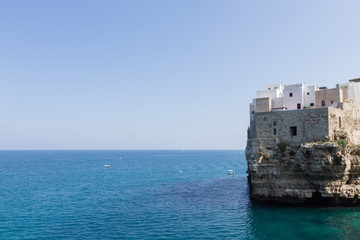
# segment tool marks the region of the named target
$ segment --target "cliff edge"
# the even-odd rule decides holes
[[[248,167],[248,179],[250,184],[251,198],[260,201],[269,201],[294,204],[304,203],[334,205],[353,205],[360,204],[360,103],[343,103],[336,108],[321,108],[286,111],[253,113],[247,139],[246,156]]]

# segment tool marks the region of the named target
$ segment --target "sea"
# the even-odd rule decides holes
[[[360,207],[297,207],[265,205],[250,201],[246,170],[247,166],[244,151],[190,151],[186,150],[180,151],[137,151],[0,151],[0,239],[293,239],[360,239]],[[233,170],[235,175],[228,175],[228,170]]]

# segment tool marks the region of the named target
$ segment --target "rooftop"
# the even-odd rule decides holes
[[[360,82],[360,78],[357,78],[349,80],[349,82]]]

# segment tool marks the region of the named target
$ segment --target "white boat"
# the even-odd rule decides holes
[[[112,165],[106,164],[105,163],[104,167],[110,167]]]
[[[233,170],[228,170],[228,175],[234,175],[235,174]]]

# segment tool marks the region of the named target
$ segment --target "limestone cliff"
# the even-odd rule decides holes
[[[254,146],[248,143],[246,154],[248,166],[248,172],[251,189],[251,197],[256,200],[265,201],[272,201],[292,203],[316,203],[338,205],[358,204],[360,195],[360,148],[356,146],[347,144],[345,139],[338,139],[337,141],[316,143],[317,142],[305,143],[298,145],[288,145],[285,143],[277,143],[276,146],[269,149]]]

